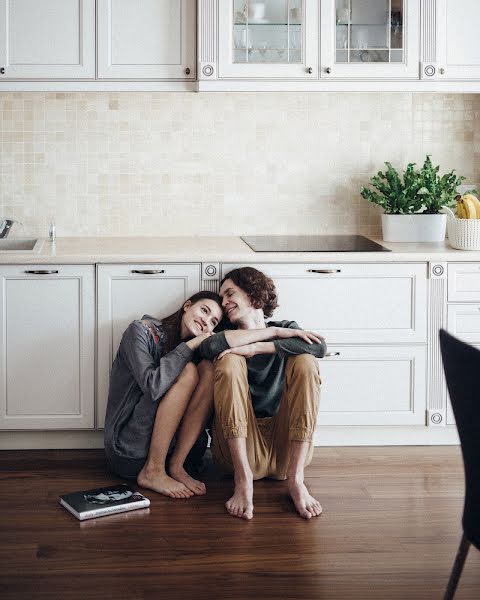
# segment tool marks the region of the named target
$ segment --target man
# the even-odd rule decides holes
[[[265,322],[265,317],[270,317],[277,306],[277,296],[273,280],[253,267],[242,267],[227,274],[221,283],[220,294],[224,311],[234,329],[224,331],[205,340],[199,350],[202,358],[212,359],[217,357],[214,390],[215,413],[212,449],[215,462],[234,475],[235,488],[233,496],[225,504],[230,515],[250,520],[253,516],[253,481],[266,477],[287,481],[290,495],[300,516],[307,519],[321,514],[322,508],[318,501],[310,495],[304,483],[304,468],[311,460],[313,453],[313,436],[316,424],[321,383],[317,358],[325,356],[326,348],[325,340],[316,334],[301,330],[294,321]]]

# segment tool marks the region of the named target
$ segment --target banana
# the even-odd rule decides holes
[[[474,218],[480,219],[480,202],[478,198],[472,194],[466,194],[462,197],[471,200],[471,202],[473,202],[476,212],[476,217]]]
[[[457,217],[461,219],[477,219],[476,203],[472,200],[473,196],[471,195],[467,195],[461,197],[457,202]]]
[[[458,219],[467,219],[464,205],[462,200],[461,198],[457,200],[456,213],[456,215]]]

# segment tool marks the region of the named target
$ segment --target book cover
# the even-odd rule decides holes
[[[127,484],[115,484],[110,486],[70,493],[59,497],[59,502],[63,506],[79,520],[84,520],[106,515],[138,509],[150,506],[150,500],[137,491],[131,486]]]

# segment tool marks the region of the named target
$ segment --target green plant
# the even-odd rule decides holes
[[[454,170],[440,177],[438,174],[440,166],[434,167],[431,161],[430,155],[427,155],[424,163],[419,173],[419,179],[421,186],[417,193],[423,198],[423,204],[425,208],[424,212],[428,214],[438,214],[442,207],[452,205],[457,195],[457,188],[466,177],[461,176],[457,177],[454,173]]]
[[[455,176],[454,170],[440,177],[438,173],[440,166],[434,167],[431,161],[430,155],[427,155],[424,164],[420,170],[415,169],[416,163],[409,163],[402,179],[395,168],[389,162],[385,162],[388,170],[384,173],[380,171],[370,179],[370,183],[376,190],[362,187],[360,192],[363,198],[384,208],[386,214],[409,214],[416,213],[421,211],[428,214],[437,214],[441,208],[452,204],[457,194],[456,188],[466,178]]]
[[[415,170],[415,163],[409,163],[404,173],[402,179],[396,169],[392,166],[390,162],[385,162],[388,168],[386,172],[379,171],[376,175],[371,178],[370,183],[377,191],[364,187],[361,188],[361,196],[367,200],[384,208],[386,214],[409,214],[417,212],[422,208],[423,202],[423,197],[418,195],[418,191],[421,186],[418,180],[418,174]]]

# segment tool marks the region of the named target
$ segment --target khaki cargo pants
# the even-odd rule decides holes
[[[285,376],[284,390],[279,409],[275,416],[266,418],[256,418],[253,410],[248,381],[247,363],[244,357],[231,353],[226,355],[216,363],[214,391],[215,414],[212,432],[212,452],[214,460],[225,472],[233,473],[233,466],[227,441],[230,438],[246,438],[247,453],[254,480],[268,477],[281,480],[286,479],[289,457],[290,441],[296,440],[311,442],[306,463],[310,464],[313,453],[313,436],[316,425],[320,396],[320,379],[318,359],[308,353],[288,358]]]

